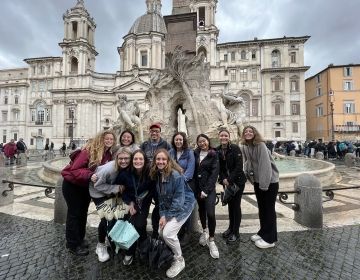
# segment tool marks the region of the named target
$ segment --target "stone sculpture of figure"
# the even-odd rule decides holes
[[[225,128],[229,125],[234,125],[237,127],[238,131],[238,136],[241,136],[241,132],[243,123],[246,115],[245,103],[242,97],[234,95],[235,94],[229,93],[222,93],[221,98],[222,96],[223,105],[224,105],[220,110],[221,119]]]
[[[119,111],[119,116],[117,121],[114,127],[120,134],[122,130],[128,129],[133,130],[137,130],[138,134],[140,138],[141,143],[143,141],[143,137],[142,126],[140,116],[140,109],[138,103],[135,101],[130,102],[128,101],[126,96],[124,95],[118,95],[119,103],[117,107],[118,113]]]

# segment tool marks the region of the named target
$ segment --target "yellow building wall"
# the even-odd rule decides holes
[[[360,140],[360,65],[346,65],[339,67],[329,67],[324,71],[319,73],[320,77],[320,82],[318,83],[316,75],[306,80],[305,85],[306,89],[307,129],[307,139],[322,139],[326,141],[332,140],[332,129],[331,102],[333,102],[334,113],[333,114],[335,140]],[[355,113],[347,114],[344,107],[346,103],[355,103]],[[316,117],[316,107],[322,104],[323,108],[323,117]],[[353,90],[344,90],[344,81],[352,81]],[[344,76],[344,67],[352,67],[352,75],[348,77]],[[321,88],[321,95],[317,97],[317,88]],[[353,126],[344,127],[348,122],[353,122]],[[333,96],[328,95],[331,90],[333,92]],[[351,130],[351,132],[344,132],[347,131]]]

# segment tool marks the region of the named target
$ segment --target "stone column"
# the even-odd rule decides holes
[[[295,211],[294,220],[298,223],[304,226],[311,228],[322,228],[323,224],[322,189],[320,182],[318,178],[311,174],[300,174],[295,180],[294,189],[300,192],[299,194],[295,194],[294,202],[299,205],[299,210]]]
[[[62,186],[63,178],[61,177],[58,181],[55,187],[55,194],[54,213],[54,222],[56,223],[65,224],[66,220],[67,212],[67,206],[65,200],[63,196],[62,190]]]

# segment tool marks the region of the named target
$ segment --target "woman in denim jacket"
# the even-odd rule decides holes
[[[178,275],[185,267],[185,262],[182,253],[181,247],[177,235],[181,227],[186,221],[190,215],[195,205],[195,200],[193,192],[186,183],[183,175],[181,175],[181,169],[171,158],[166,149],[160,149],[155,152],[154,159],[151,166],[150,175],[153,180],[156,180],[156,184],[159,200],[159,210],[160,214],[159,229],[159,233],[163,238],[165,242],[170,248],[174,254],[174,260],[171,266],[166,273],[167,277],[172,278]]]

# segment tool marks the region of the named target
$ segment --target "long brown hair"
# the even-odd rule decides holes
[[[183,171],[181,167],[171,158],[167,150],[162,148],[157,150],[156,150],[154,155],[152,163],[150,169],[150,176],[152,180],[156,180],[157,179],[158,169],[156,165],[156,158],[159,153],[164,153],[167,158],[168,163],[167,164],[164,169],[163,172],[164,177],[169,177],[174,169],[180,173],[183,173]]]
[[[114,142],[113,147],[116,143],[116,137],[115,133],[111,130],[105,130],[107,131],[100,132],[85,145],[84,149],[87,150],[90,156],[89,159],[89,168],[100,165],[105,151],[104,139],[106,135],[111,134],[114,138]]]
[[[259,132],[254,126],[248,125],[246,126],[245,126],[242,132],[241,139],[240,143],[246,145],[250,144],[255,145],[262,143],[260,142],[265,142],[265,141]],[[247,129],[250,128],[253,130],[254,137],[253,139],[249,141],[245,140],[244,135],[246,129]]]

